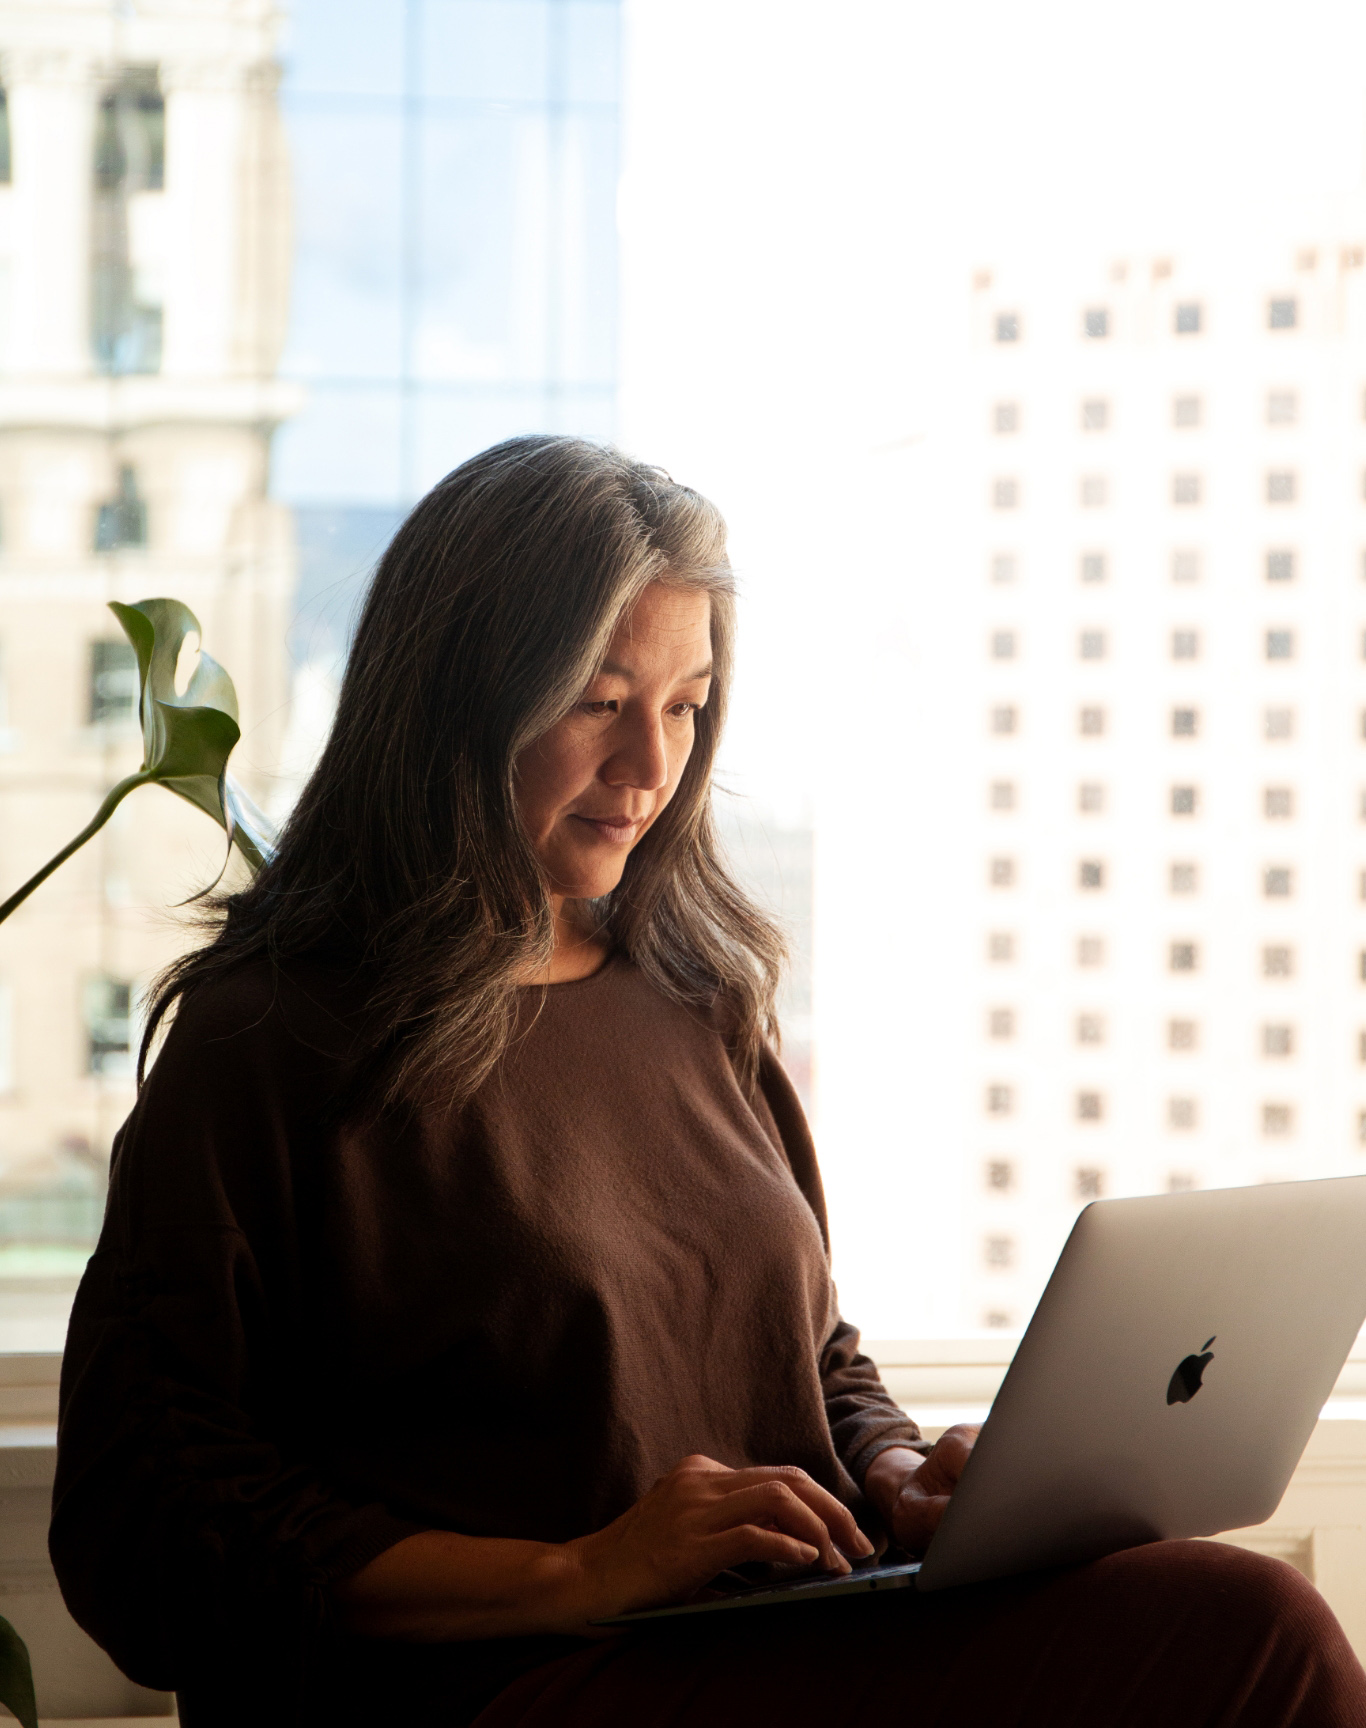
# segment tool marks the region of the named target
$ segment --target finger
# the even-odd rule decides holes
[[[726,1525],[749,1524],[771,1526],[818,1549],[824,1564],[835,1571],[848,1567],[822,1518],[781,1480],[771,1479],[749,1487],[730,1491],[714,1504],[708,1520],[714,1530],[718,1519],[724,1519]]]
[[[925,1476],[927,1484],[951,1487],[956,1485],[976,1441],[978,1430],[962,1425],[947,1429],[930,1453],[921,1474]]]
[[[744,1564],[762,1562],[808,1568],[815,1566],[822,1558],[815,1547],[780,1531],[753,1525],[739,1525],[709,1537],[698,1544],[697,1552],[700,1560],[708,1568],[708,1577]]]
[[[858,1557],[872,1552],[873,1545],[861,1530],[849,1509],[797,1466],[753,1468],[733,1472],[733,1482],[727,1486],[732,1492],[746,1485],[751,1480],[779,1480],[821,1519],[833,1539],[843,1551]]]

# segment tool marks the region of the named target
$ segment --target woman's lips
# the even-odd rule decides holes
[[[613,844],[628,844],[634,838],[644,819],[640,817],[617,816],[597,817],[575,814],[575,818],[596,831],[603,839]]]

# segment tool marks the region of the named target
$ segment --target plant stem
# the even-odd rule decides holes
[[[69,843],[19,889],[0,905],[0,924],[4,921],[35,889],[104,825],[125,796],[141,784],[149,783],[154,777],[145,770],[141,770],[117,783],[106,796],[91,822]]]

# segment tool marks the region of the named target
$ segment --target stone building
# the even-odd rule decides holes
[[[0,900],[88,822],[106,789],[140,762],[135,665],[106,602],[172,594],[200,617],[207,649],[233,674],[243,717],[234,773],[267,803],[289,701],[285,635],[295,572],[290,517],[266,496],[271,433],[298,406],[299,390],[274,378],[286,324],[290,229],[287,163],[275,96],[277,15],[269,0],[140,0],[138,7],[45,0],[0,4],[0,785]],[[135,792],[105,828],[0,929],[0,1274],[63,1270],[79,1258],[95,1224],[110,1138],[130,1105],[140,992],[188,939],[186,916],[171,909],[218,876],[224,839],[206,818],[155,787]]]

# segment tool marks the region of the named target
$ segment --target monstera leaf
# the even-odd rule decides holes
[[[25,1644],[8,1620],[0,1618],[0,1702],[6,1706],[25,1728],[39,1728],[34,1685],[29,1654]]]
[[[235,690],[226,671],[203,652],[183,694],[176,693],[176,669],[187,637],[199,637],[199,623],[187,606],[173,599],[148,599],[131,606],[112,602],[111,608],[136,652],[139,671],[139,714],[144,750],[142,767],[112,787],[89,825],[0,907],[1,922],[55,870],[101,828],[124,797],[144,784],[161,784],[216,820],[253,870],[259,869],[274,849],[274,826],[226,776],[227,761],[240,736]]]

